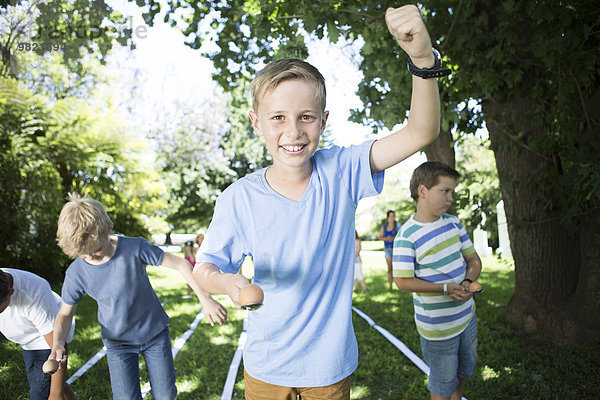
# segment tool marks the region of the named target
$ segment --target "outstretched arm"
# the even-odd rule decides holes
[[[55,320],[52,340],[51,353],[48,359],[54,359],[62,365],[66,363],[67,359],[66,348],[66,340],[71,327],[72,322],[77,306],[75,305],[69,305],[63,302]]]
[[[65,362],[60,364],[56,372],[51,375],[50,393],[48,399],[49,400],[72,400],[77,398],[70,386],[66,381],[67,377],[67,362]],[[52,331],[43,336],[46,342],[52,350],[53,347],[53,336],[54,332]]]
[[[239,300],[239,291],[245,286],[249,285],[248,279],[240,274],[223,273],[218,267],[213,264],[207,263],[197,263],[194,269],[194,277],[200,286],[205,290],[211,293],[227,294],[238,308],[240,307]]]
[[[402,129],[374,143],[371,150],[370,161],[372,172],[382,171],[398,163],[421,149],[436,139],[439,133],[440,121],[440,101],[436,78],[424,79],[413,75],[412,81],[413,87],[412,92],[411,105],[408,122]],[[418,8],[414,5],[407,5],[399,8],[389,8],[386,12],[386,23],[390,32],[410,58],[415,66],[419,68],[432,68],[435,62],[430,38]]]
[[[211,297],[210,294],[200,288],[194,279],[192,272],[192,267],[186,259],[165,252],[161,265],[178,271],[195,293],[201,303],[206,316],[212,327],[216,321],[220,326],[226,321],[227,315],[227,309]]]

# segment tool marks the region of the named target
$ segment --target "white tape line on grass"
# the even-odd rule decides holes
[[[369,325],[377,330],[406,356],[420,369],[427,375],[429,375],[430,369],[426,363],[421,359],[413,352],[402,342],[385,329],[379,326],[367,315],[360,310],[353,306],[352,307],[353,311],[366,320]],[[464,396],[461,400],[467,400]]]
[[[221,398],[221,400],[231,400],[239,366],[242,358],[242,354],[245,344],[247,337],[247,315],[243,322],[243,327],[238,342],[238,346],[235,353],[229,368],[228,374],[226,380]]]
[[[386,330],[376,324],[370,317],[365,314],[360,310],[353,306],[352,308],[355,312],[369,323],[369,325],[377,330],[396,347],[404,354],[420,369],[426,374],[429,375],[430,370],[427,364],[422,360],[413,352],[402,342]]]
[[[72,376],[67,379],[67,382],[69,385],[79,378],[85,373],[100,360],[106,355],[107,350],[105,346],[100,350],[75,372]],[[189,295],[184,295],[171,300],[189,299],[193,297]],[[168,301],[160,303],[163,307]]]
[[[101,359],[105,356],[106,352],[106,347],[104,347],[99,351],[83,365],[68,379],[67,378],[67,383],[70,385],[76,380],[80,377],[86,372]]]
[[[174,345],[172,349],[172,355],[174,359],[183,346],[191,336],[194,332],[198,325],[200,321],[205,315],[202,309],[196,316],[189,328],[183,335],[176,339]]]
[[[204,312],[202,309],[196,316],[191,324],[189,329],[176,339],[174,344],[172,348],[172,356],[174,360],[181,349],[194,332],[196,329],[200,321],[204,316]],[[149,381],[143,386],[141,395],[143,399],[148,393],[151,389]]]

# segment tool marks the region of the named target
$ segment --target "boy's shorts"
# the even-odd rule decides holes
[[[253,378],[244,369],[245,391],[245,400],[285,400],[296,399],[299,394],[303,400],[316,400],[320,399],[335,400],[350,400],[350,375],[336,383],[323,387],[286,387],[269,384]]]
[[[449,397],[454,393],[458,384],[458,377],[469,378],[474,374],[477,356],[477,319],[475,313],[472,319],[463,332],[457,336],[449,339],[437,341],[425,339],[421,335],[421,342],[422,350],[425,361],[430,368],[429,381],[427,387],[429,391],[440,396]]]

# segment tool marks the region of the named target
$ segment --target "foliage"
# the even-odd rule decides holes
[[[453,69],[453,76],[440,80],[443,132],[472,133],[485,124],[489,130],[506,207],[514,256],[519,268],[519,283],[512,308],[518,317],[530,306],[528,297],[539,303],[534,313],[556,328],[557,335],[562,335],[563,320],[555,309],[567,311],[567,303],[549,294],[567,286],[568,296],[578,292],[579,299],[592,308],[573,317],[575,326],[599,324],[599,318],[588,319],[586,314],[598,315],[598,302],[586,285],[597,286],[599,257],[582,257],[581,252],[598,233],[598,223],[589,216],[597,214],[600,197],[600,171],[595,167],[600,156],[599,102],[600,96],[600,9],[591,0],[576,0],[567,2],[513,1],[473,1],[428,0],[418,3],[433,41],[441,51],[445,65]],[[353,118],[378,127],[397,123],[396,116],[408,108],[410,77],[403,67],[406,57],[386,30],[384,22],[385,7],[375,1],[346,1],[298,2],[249,0],[242,2],[170,2],[167,21],[180,12],[184,19],[183,30],[190,38],[189,45],[202,50],[203,41],[214,41],[219,49],[209,55],[217,68],[216,80],[225,88],[235,86],[239,80],[248,78],[268,60],[287,56],[306,57],[306,47],[302,33],[307,32],[336,41],[339,37],[364,40],[360,69],[365,77],[358,90],[365,107],[354,112]],[[544,245],[567,232],[574,245],[554,246],[549,252]],[[157,7],[151,7],[146,21],[150,23]],[[549,240],[526,241],[540,234]],[[206,34],[209,26],[217,31],[215,35]],[[548,271],[540,280],[538,270]],[[155,0],[140,3],[155,5]]]
[[[548,398],[575,399],[594,398],[600,389],[598,370],[589,366],[598,365],[598,346],[577,346],[529,348],[508,327],[506,316],[506,304],[513,290],[514,272],[512,265],[492,258],[484,260],[484,268],[480,281],[486,289],[476,297],[478,318],[478,360],[474,377],[467,381],[464,396],[470,399],[531,399]],[[221,327],[212,328],[203,320],[175,359],[179,399],[220,399],[229,368],[242,330],[243,311],[233,308],[225,296],[217,298],[228,307],[228,322]],[[429,397],[426,387],[427,377],[382,335],[354,312],[353,323],[359,347],[359,366],[352,376],[351,399],[421,399]],[[410,293],[390,292],[387,288],[385,261],[382,252],[362,254],[368,294],[356,294],[352,304],[368,315],[378,324],[400,340],[419,357],[421,357],[419,338],[414,323],[412,297]],[[200,308],[196,299],[179,299],[186,293],[185,284],[175,271],[162,268],[148,267],[150,279],[161,301],[168,301],[164,308],[171,318],[170,333],[173,342],[186,331]],[[70,345],[69,372],[70,376],[98,351],[102,346],[95,302],[86,296],[78,307],[76,332]],[[0,398],[27,398],[28,388],[20,348],[2,338],[0,344]],[[111,398],[107,358],[103,358],[72,385],[79,398]],[[243,399],[243,372],[240,364],[233,394],[233,399]],[[147,382],[147,374],[142,366],[142,383]]]
[[[363,103],[363,107],[352,112],[352,120],[372,126],[374,130],[394,127],[410,104],[411,77],[402,66],[406,64],[406,55],[388,32],[384,20],[385,8],[379,2],[330,1],[315,3],[308,7],[302,2],[248,1],[235,4],[194,1],[187,4],[171,4],[166,12],[165,19],[175,22],[177,15],[184,15],[178,24],[190,39],[187,44],[208,54],[215,66],[214,78],[225,90],[231,90],[244,81],[252,78],[264,63],[273,59],[291,56],[305,58],[308,54],[306,42],[308,38],[307,32],[320,39],[327,37],[330,41],[363,39],[364,44],[360,52],[360,69],[365,78],[359,83],[358,93]],[[454,82],[454,76],[440,81],[442,96],[442,129],[455,131],[462,135],[475,132],[481,125],[480,113],[474,103],[468,101],[472,96],[471,85],[464,82]],[[209,46],[203,46],[209,41],[214,42],[219,50],[210,53]],[[156,12],[151,10],[146,16],[146,22],[151,24]],[[456,70],[455,66],[447,55],[444,60],[446,64]],[[424,8],[425,19],[428,23],[429,14]],[[401,210],[407,205],[398,204]],[[156,3],[149,0],[151,6]]]
[[[95,54],[102,63],[115,42],[125,45],[131,37],[131,29],[122,15],[113,11],[104,0],[97,1],[87,0],[23,0],[0,5],[0,51],[2,55],[0,65],[0,76],[9,76],[16,77],[30,66],[27,62],[23,63],[21,58],[33,53],[41,56],[53,53],[61,54],[61,64],[67,66],[70,71],[78,75],[85,75],[85,54]]]
[[[539,197],[531,200],[538,203],[540,215],[552,211],[559,211],[565,223],[576,216],[594,209],[600,197],[598,170],[589,167],[600,153],[598,130],[593,128],[598,116],[589,100],[598,95],[600,56],[597,50],[600,43],[600,10],[589,1],[557,2],[505,2],[493,5],[489,1],[461,2],[461,8],[451,9],[447,1],[428,1],[424,5],[433,11],[430,21],[432,30],[443,39],[443,48],[460,66],[460,71],[455,74],[456,83],[469,80],[473,92],[484,101],[496,103],[518,99],[527,105],[506,115],[487,115],[502,127],[502,135],[508,135],[516,151],[531,152],[544,160],[536,171],[523,171],[524,184],[540,186]],[[584,181],[590,184],[579,185]]]
[[[461,176],[455,191],[454,207],[457,211],[458,216],[463,223],[472,241],[474,228],[480,227],[488,233],[488,245],[496,250],[499,246],[498,229],[496,206],[501,199],[500,187],[493,154],[489,147],[489,141],[481,139],[475,136],[464,136],[458,147],[457,161],[456,165]]]
[[[155,132],[154,137],[158,144],[158,152],[163,171],[168,178],[169,202],[166,210],[167,220],[179,229],[196,230],[209,224],[213,214],[216,198],[225,188],[238,179],[266,165],[267,161],[265,148],[254,134],[246,112],[250,109],[245,92],[240,86],[233,95],[220,95],[216,93],[208,100],[199,103],[193,100],[189,103],[183,102],[178,105],[175,115],[164,116],[174,123],[164,123],[163,127]]]
[[[0,122],[2,154],[0,165],[2,184],[2,204],[9,214],[1,232],[3,248],[1,264],[34,271],[50,280],[62,279],[62,269],[68,261],[56,245],[56,221],[67,193],[76,192],[98,199],[104,204],[115,225],[115,232],[133,236],[148,236],[144,214],[153,214],[154,198],[162,189],[154,183],[159,178],[138,159],[144,145],[136,135],[128,131],[109,99],[102,99],[93,91],[101,80],[100,66],[114,43],[125,44],[131,36],[121,16],[113,12],[104,1],[70,0],[59,1],[31,0],[0,4],[0,48],[2,55],[0,66]]]
[[[446,25],[453,35],[444,41],[444,49],[461,68],[456,80],[469,80],[480,100],[495,155],[507,216],[512,251],[517,267],[515,293],[509,307],[511,322],[545,340],[557,341],[598,340],[596,333],[600,322],[597,294],[592,288],[599,285],[600,258],[593,252],[585,252],[600,230],[596,217],[600,198],[600,171],[595,166],[600,158],[600,74],[600,9],[592,2],[586,0],[565,2],[494,2],[488,1],[462,2],[460,9],[448,9],[449,1],[427,1],[426,6],[433,10],[432,26]]]
[[[102,107],[92,107],[72,98],[55,101],[41,95],[35,95],[15,79],[0,78],[0,144],[2,148],[0,163],[2,186],[1,203],[6,213],[6,221],[1,230],[3,248],[0,264],[33,271],[51,280],[62,278],[61,268],[67,261],[56,244],[56,221],[67,193],[77,192],[97,199],[105,205],[114,222],[116,232],[134,236],[148,236],[147,230],[141,222],[141,213],[147,212],[143,198],[152,194],[149,190],[140,188],[148,179],[146,173],[138,168],[136,144],[124,135],[124,126],[111,116],[111,108],[105,108],[106,113],[98,111]]]
[[[539,3],[535,1],[494,3],[486,1],[456,3],[448,0],[429,0],[419,4],[433,40],[444,54],[444,63],[455,71],[451,78],[440,80],[442,104],[442,129],[471,134],[483,124],[484,116],[476,103],[483,99],[530,98],[530,106],[525,111],[528,120],[546,131],[542,136],[522,137],[518,126],[507,127],[518,147],[539,154],[548,161],[537,170],[527,174],[549,188],[550,196],[543,194],[537,200],[542,210],[561,209],[566,219],[593,209],[600,195],[600,179],[592,166],[600,151],[597,130],[579,134],[592,128],[593,117],[587,101],[598,88],[598,32],[599,10],[589,1]],[[379,127],[391,127],[397,123],[398,110],[407,110],[410,98],[410,75],[401,67],[407,59],[386,29],[384,19],[385,8],[377,1],[323,1],[306,6],[305,2],[243,1],[169,3],[164,20],[175,22],[175,15],[182,15],[182,31],[191,38],[187,44],[202,51],[205,41],[214,41],[219,50],[209,54],[216,68],[214,78],[225,88],[237,87],[242,79],[250,79],[266,60],[288,56],[306,58],[307,52],[303,32],[315,33],[318,38],[328,37],[333,43],[341,37],[352,39],[363,37],[361,70],[365,78],[358,91],[364,105],[363,110],[355,110],[354,118]],[[144,16],[149,24],[160,8],[155,0],[147,0],[151,10]],[[572,184],[583,180],[590,183],[584,185]],[[490,27],[495,31],[490,38]]]
[[[4,249],[0,254],[0,264],[4,266],[34,270],[46,276],[59,276],[59,266],[67,260],[55,244],[56,230],[56,219],[62,205],[63,194],[58,173],[44,158],[44,153],[38,143],[51,119],[51,112],[45,99],[38,96],[32,96],[30,92],[23,88],[14,80],[0,78],[0,147],[0,206],[5,213],[0,231],[0,241]]]

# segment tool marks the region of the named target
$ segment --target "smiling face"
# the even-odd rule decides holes
[[[429,189],[424,185],[420,185],[418,189],[419,198],[417,204],[417,212],[415,216],[415,220],[422,222],[432,222],[437,220],[446,212],[453,202],[453,196],[454,190],[457,184],[457,178],[446,176],[438,176],[438,183],[433,186]]]
[[[281,82],[276,88],[264,94],[261,99],[257,110],[249,113],[256,133],[264,138],[267,149],[273,158],[273,168],[279,172],[290,171],[306,173],[313,169],[309,159],[318,147],[321,134],[325,129],[328,113],[320,111],[320,104],[316,99],[317,87],[316,83],[295,79]]]

